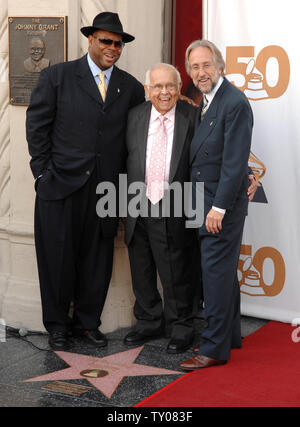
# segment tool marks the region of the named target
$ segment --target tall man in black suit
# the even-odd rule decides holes
[[[250,150],[253,122],[252,110],[246,96],[229,82],[224,76],[225,63],[220,52],[214,44],[208,41],[203,40],[192,43],[187,50],[186,55],[187,69],[195,85],[202,91],[204,100],[199,110],[198,121],[190,152],[191,178],[193,183],[203,182],[205,199],[204,207],[205,223],[199,230],[199,234],[205,313],[207,324],[202,334],[204,342],[194,357],[180,364],[184,370],[202,369],[210,366],[225,364],[230,358],[230,350],[241,346],[240,310],[240,293],[237,276],[237,267],[244,224],[248,206],[247,190],[248,186],[248,161]]]
[[[102,310],[106,297],[112,270],[114,239],[118,225],[118,218],[99,219],[96,213],[96,187],[99,182],[109,181],[118,186],[118,175],[124,171],[126,158],[125,135],[128,110],[145,100],[143,86],[132,76],[114,65],[120,57],[124,44],[133,41],[134,37],[124,32],[118,15],[110,12],[104,12],[96,16],[92,26],[82,28],[81,32],[88,38],[89,47],[87,55],[77,60],[52,66],[42,71],[37,85],[32,94],[30,105],[27,111],[27,137],[31,158],[31,168],[36,181],[35,238],[42,302],[44,326],[50,334],[49,342],[52,348],[62,349],[67,347],[67,334],[70,328],[78,335],[97,346],[105,346],[108,339],[98,330]],[[71,300],[74,304],[73,320],[68,316]]]
[[[128,246],[134,294],[136,298],[134,313],[137,320],[135,327],[125,338],[124,342],[127,346],[142,344],[166,332],[171,336],[167,349],[167,353],[179,353],[185,351],[193,341],[193,309],[196,288],[200,286],[200,280],[197,276],[197,267],[192,261],[195,257],[197,243],[195,229],[186,229],[186,218],[182,208],[182,215],[175,217],[175,211],[181,203],[170,198],[170,216],[164,216],[164,211],[159,211],[168,194],[168,184],[179,183],[182,188],[184,183],[189,181],[189,150],[194,131],[194,121],[197,108],[179,99],[181,80],[179,73],[173,66],[166,64],[159,64],[147,72],[145,90],[150,101],[133,108],[129,115],[126,141],[128,152],[127,165],[128,185],[138,182],[146,183],[146,189],[138,214],[134,216],[129,213],[125,221],[125,239]],[[160,178],[157,179],[158,188],[151,193],[152,185],[154,186],[152,171],[159,170],[162,165]],[[164,304],[157,288],[157,270],[162,283]],[[158,206],[158,217],[151,217],[151,209]],[[144,205],[150,209],[147,217],[141,213]],[[163,141],[163,148],[156,146]],[[160,150],[164,155],[160,159]],[[129,207],[133,197],[129,201]]]

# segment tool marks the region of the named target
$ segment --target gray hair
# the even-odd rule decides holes
[[[149,87],[150,85],[150,78],[151,72],[155,70],[156,69],[166,67],[164,68],[168,68],[173,71],[174,71],[177,77],[178,86],[181,84],[182,80],[181,81],[181,76],[179,72],[173,65],[165,63],[159,63],[155,65],[148,70],[147,69],[145,80],[145,85]]]
[[[193,50],[199,47],[204,47],[208,48],[212,52],[214,60],[216,67],[221,69],[222,71],[222,76],[224,76],[225,72],[225,62],[224,60],[221,52],[216,46],[213,42],[206,40],[202,39],[204,40],[197,40],[191,43],[187,49],[186,51],[185,58],[185,64],[187,73],[190,75],[190,72],[189,57],[192,51]]]

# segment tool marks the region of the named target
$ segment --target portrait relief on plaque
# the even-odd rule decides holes
[[[67,17],[8,17],[9,31],[9,67],[10,101],[11,104],[24,106],[29,105],[31,93],[37,82],[41,71],[50,66],[67,60],[66,41],[67,21]]]
[[[45,43],[42,38],[38,37],[34,37],[29,40],[28,50],[30,55],[24,62],[24,67],[27,72],[34,73],[39,73],[43,69],[50,65],[50,60],[44,57],[46,48]]]

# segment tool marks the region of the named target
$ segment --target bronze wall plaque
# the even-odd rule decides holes
[[[10,103],[13,105],[19,105],[24,106],[29,105],[31,93],[37,82],[41,70],[57,63],[67,61],[67,17],[8,17],[9,35],[9,71],[10,93]]]

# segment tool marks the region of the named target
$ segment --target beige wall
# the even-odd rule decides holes
[[[24,327],[35,330],[43,330],[33,234],[33,218],[34,202],[33,179],[29,167],[29,159],[25,134],[25,107],[9,105],[8,65],[8,41],[7,16],[68,16],[68,59],[74,59],[86,53],[87,41],[79,31],[82,26],[90,25],[95,15],[108,10],[119,13],[125,31],[135,35],[137,39],[125,48],[118,65],[131,73],[143,82],[146,70],[153,64],[162,61],[163,29],[163,10],[164,0],[151,1],[147,0],[0,0],[0,316],[9,326]],[[113,276],[102,318],[104,333],[133,324],[132,305],[134,300],[131,288],[131,280],[126,246],[124,246],[122,228],[115,242],[115,255]]]

